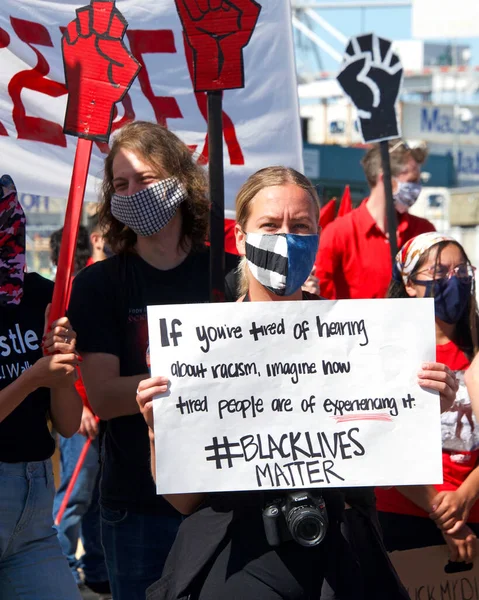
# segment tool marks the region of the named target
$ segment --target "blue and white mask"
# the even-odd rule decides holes
[[[401,214],[406,212],[414,205],[418,198],[422,188],[421,183],[409,182],[405,182],[396,180],[397,186],[396,192],[393,195],[395,208]]]
[[[280,233],[276,234],[248,233],[246,237],[245,251],[247,263],[251,273],[264,287],[276,295],[283,296],[290,296],[300,288],[309,276],[313,268],[318,248],[319,240],[319,234],[305,235]]]

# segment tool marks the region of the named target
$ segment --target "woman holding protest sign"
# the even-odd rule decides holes
[[[433,232],[414,237],[397,253],[394,276],[387,296],[394,298],[434,298],[436,330],[436,358],[445,365],[441,383],[433,388],[440,392],[453,388],[459,390],[452,403],[450,394],[440,396],[444,483],[440,485],[377,489],[377,504],[387,550],[403,550],[447,543],[452,561],[472,561],[475,551],[475,538],[479,531],[479,426],[473,417],[471,405],[464,382],[464,375],[479,347],[479,317],[476,304],[474,270],[463,248],[454,238]],[[429,387],[430,365],[423,365],[423,370],[419,375],[420,386]]]
[[[375,508],[368,490],[322,489],[320,495],[318,490],[303,490],[303,498],[310,508],[321,495],[324,499],[329,521],[326,534],[322,540],[318,537],[308,546],[299,535],[273,546],[270,528],[265,525],[274,498],[279,494],[268,492],[240,492],[167,496],[168,501],[180,511],[190,515],[181,526],[161,580],[151,587],[147,596],[150,600],[185,598],[204,600],[257,598],[263,600],[297,599],[348,600],[398,600],[408,598],[388,560],[376,523]],[[308,277],[315,259],[318,241],[319,200],[310,180],[294,170],[282,167],[269,167],[251,176],[240,190],[236,203],[236,238],[238,250],[244,257],[240,266],[241,302],[270,302],[311,300],[317,298],[300,289]],[[149,428],[153,474],[154,469],[153,397],[167,392],[168,380],[164,377],[154,377],[143,381],[138,385],[137,401]],[[293,495],[283,490],[284,499]]]
[[[203,302],[209,301],[209,252],[205,245],[209,219],[209,204],[206,179],[203,169],[195,163],[188,147],[163,126],[145,122],[133,122],[116,132],[106,161],[99,216],[105,239],[115,255],[86,269],[74,279],[69,315],[78,334],[78,347],[83,355],[82,374],[89,400],[96,414],[106,422],[102,463],[101,498],[102,539],[113,597],[117,600],[144,600],[146,588],[159,577],[181,521],[181,515],[161,497],[157,496],[150,472],[147,430],[134,397],[139,383],[148,376],[148,336],[146,306]]]
[[[79,600],[80,594],[61,549],[53,523],[54,482],[51,460],[56,445],[47,425],[50,418],[56,431],[65,437],[73,437],[80,425],[82,403],[74,387],[79,358],[75,351],[75,335],[66,316],[53,323],[51,331],[44,331],[54,284],[36,273],[25,273],[26,221],[12,179],[6,175],[0,178],[0,503],[0,599],[5,600],[49,600],[56,598]]]

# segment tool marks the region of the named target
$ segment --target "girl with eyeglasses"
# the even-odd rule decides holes
[[[389,298],[434,298],[436,334],[436,367],[442,363],[444,387],[457,389],[456,399],[452,404],[445,395],[440,395],[443,469],[444,483],[437,485],[402,487],[376,490],[378,511],[386,546],[389,551],[448,544],[451,561],[471,562],[474,556],[475,539],[479,529],[479,468],[479,426],[473,417],[470,402],[464,382],[464,374],[478,350],[478,313],[475,292],[475,269],[471,264],[462,246],[453,238],[433,232],[420,235],[407,242],[397,254],[393,278],[388,291]],[[419,384],[426,388],[432,365],[425,364],[419,376]]]

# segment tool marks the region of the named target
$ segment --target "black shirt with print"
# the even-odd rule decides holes
[[[147,305],[198,303],[209,302],[209,252],[205,250],[188,256],[178,267],[165,271],[156,269],[137,255],[130,253],[118,255],[92,265],[77,275],[75,279],[68,313],[73,327],[77,333],[77,347],[80,352],[105,353],[117,356],[120,361],[120,377],[147,374],[146,354],[148,346]],[[110,419],[106,424],[101,490],[101,501],[104,506],[114,509],[126,509],[142,513],[177,513],[161,496],[157,496],[150,469],[149,441],[146,424],[141,414]],[[236,257],[227,256],[227,266],[232,269],[235,265]]]
[[[0,389],[3,389],[18,378],[22,372],[42,357],[41,340],[43,335],[45,310],[52,297],[53,283],[35,273],[25,273],[24,291],[20,305],[7,304],[0,309]],[[50,403],[50,390],[46,388],[38,388],[23,400],[0,424],[0,462],[20,462],[45,460],[53,454],[55,445],[48,428],[47,419]]]

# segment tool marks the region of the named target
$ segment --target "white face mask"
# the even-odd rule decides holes
[[[162,228],[166,226],[176,213],[179,206],[187,197],[187,191],[179,180],[174,176],[155,183],[130,196],[114,194],[111,199],[111,212],[116,219],[131,229],[138,235],[147,237],[159,232]]]
[[[416,202],[423,186],[419,183],[413,182],[404,182],[396,180],[397,187],[396,191],[393,195],[396,210],[401,214],[407,212]]]

